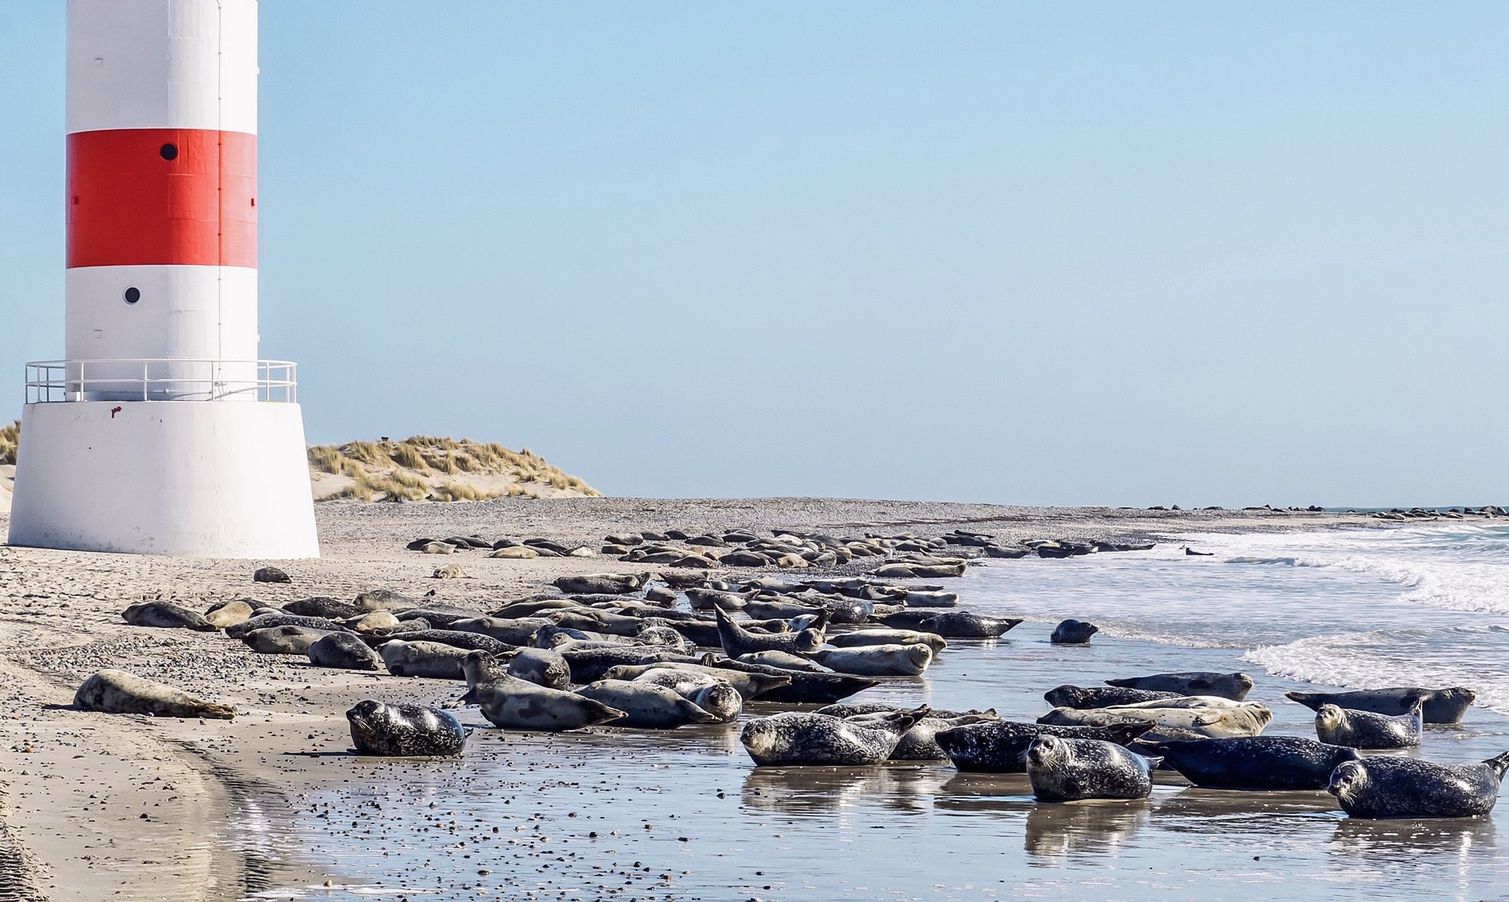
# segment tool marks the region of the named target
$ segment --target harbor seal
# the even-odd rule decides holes
[[[1258,703],[1245,703],[1236,707],[1147,707],[1143,705],[1127,705],[1093,709],[1056,708],[1038,719],[1038,723],[1052,725],[1092,725],[1105,726],[1129,720],[1141,720],[1160,728],[1174,728],[1190,731],[1209,738],[1226,738],[1259,735],[1272,719],[1272,711]]]
[[[1445,765],[1409,757],[1373,756],[1342,763],[1332,774],[1327,788],[1338,800],[1348,816],[1358,818],[1459,818],[1487,815],[1495,806],[1503,777],[1509,766],[1509,751],[1477,764]]]
[[[1390,716],[1399,716],[1410,712],[1417,697],[1423,701],[1422,715],[1424,723],[1441,724],[1458,724],[1477,697],[1474,691],[1464,687],[1453,687],[1433,690],[1416,687],[1394,687],[1381,689],[1327,692],[1286,692],[1286,698],[1316,710],[1323,704],[1333,704],[1345,709],[1370,712]]]
[[[122,613],[122,617],[125,622],[133,626],[188,629],[205,632],[215,632],[219,628],[198,612],[165,601],[151,601],[130,605]]]
[[[1354,749],[1303,738],[1285,736],[1168,740],[1153,742],[1156,753],[1163,756],[1165,764],[1178,772],[1196,786],[1207,788],[1264,791],[1293,791],[1325,789],[1335,768],[1345,762],[1359,759],[1359,753]]]
[[[293,601],[281,607],[285,612],[293,615],[322,617],[334,620],[343,620],[367,613],[355,604],[330,597],[318,596]]]
[[[622,726],[655,729],[672,729],[690,724],[719,723],[719,717],[701,708],[669,688],[644,682],[603,679],[576,689],[577,694],[624,712],[624,717],[618,725]]]
[[[558,650],[570,667],[572,681],[579,684],[585,684],[604,678],[607,670],[615,666],[673,662],[696,663],[697,658],[667,649],[645,646],[622,645],[622,646],[578,648],[564,647]]]
[[[916,761],[946,760],[947,756],[935,740],[938,731],[958,726],[995,720],[995,715],[976,714],[960,715],[953,717],[942,717],[929,714],[918,721],[902,735],[887,760]],[[844,718],[849,721],[863,724],[879,722],[884,724],[891,715],[904,712],[884,710],[850,715]]]
[[[741,662],[784,669],[815,673],[835,673],[832,668],[805,657],[778,651],[767,651],[741,655],[737,658]]]
[[[1361,749],[1398,749],[1418,747],[1422,742],[1423,722],[1423,699],[1418,698],[1410,712],[1399,716],[1387,716],[1371,712],[1345,709],[1333,704],[1322,704],[1316,714],[1315,725],[1318,738],[1323,742]]]
[[[181,690],[116,669],[106,669],[91,675],[77,690],[73,704],[81,710],[117,714],[139,714],[160,717],[187,718],[232,719],[234,715],[233,707],[204,700]]]
[[[727,683],[735,689],[744,701],[756,699],[770,692],[790,685],[792,679],[788,676],[749,672],[688,663],[654,663],[645,665],[621,665],[610,668],[604,675],[606,679],[635,679],[644,674],[662,670],[706,675]]]
[[[312,666],[341,669],[376,671],[383,669],[384,663],[379,655],[356,635],[349,633],[330,633],[321,637],[308,646],[307,654]]]
[[[1043,698],[1054,707],[1064,707],[1080,709],[1088,709],[1182,697],[1180,693],[1115,687],[1082,687],[1064,684],[1046,692]]]
[[[1019,618],[1003,618],[986,616],[964,611],[903,611],[882,615],[878,619],[888,627],[934,633],[944,638],[998,638],[1024,621]]]
[[[927,714],[926,707],[914,711],[893,713],[874,721],[860,723],[831,716],[800,712],[786,712],[748,722],[740,732],[740,741],[757,766],[784,765],[864,765],[877,764],[887,759],[906,731]]]
[[[382,645],[378,651],[389,673],[395,676],[411,676],[444,679],[464,679],[462,662],[470,652],[466,649],[450,645],[424,641],[390,640]]]
[[[1199,695],[1219,696],[1238,701],[1243,700],[1254,685],[1251,677],[1244,673],[1199,672],[1164,673],[1135,677],[1105,680],[1108,686],[1174,692],[1184,696]]]
[[[839,648],[849,648],[863,646],[921,644],[928,646],[936,655],[946,649],[948,644],[944,638],[936,634],[912,630],[881,628],[866,628],[857,631],[827,636],[827,644]]]
[[[246,599],[236,599],[214,605],[205,612],[205,618],[214,628],[222,630],[239,623],[243,622],[253,616],[258,611],[254,601]]]
[[[659,668],[635,676],[633,681],[653,684],[669,689],[718,718],[718,722],[732,723],[743,710],[743,697],[731,684],[724,680],[705,673]]]
[[[313,643],[333,632],[292,625],[284,625],[251,631],[242,637],[242,641],[254,651],[260,654],[307,655]]]
[[[935,742],[959,771],[999,773],[1024,773],[1026,769],[1026,750],[1033,740],[1041,736],[1050,735],[1064,738],[1101,740],[1123,745],[1130,743],[1154,727],[1149,723],[1124,722],[1105,726],[1055,726],[999,720],[952,727],[935,733]]]
[[[1134,753],[1120,745],[1101,740],[1071,739],[1045,735],[1036,738],[1029,744],[1026,754],[1026,769],[1035,797],[1041,802],[1064,802],[1088,799],[1139,799],[1151,794],[1151,763],[1149,759]]]
[[[794,654],[805,654],[815,651],[824,644],[825,634],[821,626],[802,630],[796,633],[759,634],[746,630],[734,622],[722,608],[714,607],[721,645],[726,655],[733,657],[763,651],[778,651]]]
[[[1088,644],[1093,636],[1100,628],[1091,623],[1074,619],[1065,619],[1057,625],[1050,637],[1050,642],[1054,644]]]
[[[480,682],[470,691],[485,718],[499,728],[557,732],[577,729],[622,720],[625,712],[572,692],[547,688],[515,677],[503,675]]]
[[[848,648],[820,648],[810,653],[810,658],[837,672],[868,676],[894,677],[899,676],[919,676],[927,670],[933,659],[933,653],[930,647],[920,644],[894,645],[871,645]]]
[[[415,757],[422,756],[455,756],[462,754],[469,733],[452,714],[428,707],[412,704],[385,704],[375,700],[363,700],[346,712],[353,743],[358,753],[367,755]]]
[[[597,574],[559,577],[552,583],[562,592],[569,595],[584,594],[613,594],[618,595],[634,593],[644,586],[651,576],[649,572],[632,574]]]
[[[775,702],[828,704],[833,703],[879,684],[876,680],[864,677],[841,674],[815,673],[750,664],[734,659],[704,659],[710,666],[773,676],[786,676],[791,681],[786,685],[771,689],[762,695],[762,700]]]
[[[278,611],[257,614],[243,621],[226,627],[223,632],[231,639],[242,639],[252,631],[282,626],[296,626],[316,630],[334,632],[345,628],[337,622],[326,618],[293,615]]]
[[[514,646],[485,634],[445,629],[428,629],[422,630],[404,631],[402,638],[406,641],[445,645],[464,650],[479,650],[501,655],[513,650]],[[384,640],[380,638],[376,640],[379,644]]]
[[[562,655],[552,650],[532,648],[520,648],[503,656],[506,674],[549,688],[564,690],[569,687],[571,680],[570,666]]]
[[[253,574],[253,581],[261,583],[280,583],[284,584],[291,583],[291,578],[286,572],[276,567],[268,566],[257,569]]]

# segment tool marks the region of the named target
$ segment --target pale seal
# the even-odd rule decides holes
[[[669,688],[653,684],[631,681],[603,679],[576,689],[577,694],[624,712],[624,718],[616,725],[652,729],[672,729],[691,724],[719,723],[720,718],[698,706]]]
[[[925,644],[936,654],[947,648],[947,641],[937,634],[911,630],[880,628],[866,628],[857,631],[827,636],[827,643],[835,647],[842,648],[877,645],[906,644]]]
[[[887,759],[907,730],[926,715],[928,709],[922,708],[915,711],[888,715],[886,720],[862,723],[830,716],[801,712],[786,712],[748,722],[740,732],[740,741],[756,765],[864,765],[877,764]]]
[[[358,754],[388,756],[453,756],[462,754],[469,733],[452,714],[431,708],[412,704],[386,704],[373,700],[363,700],[346,712],[354,745]]]
[[[1335,795],[1348,816],[1359,818],[1459,818],[1487,815],[1496,804],[1502,778],[1509,767],[1509,752],[1479,763],[1467,765],[1446,765],[1407,757],[1373,756],[1340,764],[1332,774],[1327,790]]]
[[[1431,690],[1417,687],[1394,687],[1381,689],[1327,692],[1287,692],[1285,697],[1316,710],[1323,704],[1334,704],[1343,708],[1392,716],[1402,715],[1411,711],[1414,701],[1418,698],[1424,701],[1422,712],[1424,723],[1454,724],[1459,722],[1476,698],[1475,691],[1464,687],[1455,687]]]
[[[469,691],[487,720],[500,728],[545,731],[566,731],[622,720],[625,712],[572,692],[547,688],[515,677],[501,675],[478,683]]]
[[[1092,739],[1126,744],[1152,729],[1152,724],[1125,722],[1102,726],[1057,726],[995,720],[940,730],[935,735],[935,741],[956,768],[962,771],[1004,773],[1023,773],[1026,769],[1026,750],[1033,740],[1044,735],[1078,739]]]
[[[187,629],[206,632],[217,631],[218,627],[210,622],[205,616],[186,608],[165,601],[151,601],[131,605],[122,612],[122,617],[125,622],[134,626]]]
[[[1272,719],[1272,711],[1258,703],[1244,703],[1236,707],[1151,707],[1159,702],[1090,709],[1057,708],[1037,720],[1040,724],[1061,725],[1107,725],[1130,720],[1141,720],[1160,728],[1174,728],[1191,731],[1208,738],[1226,738],[1259,735]]]
[[[378,651],[389,673],[395,676],[410,676],[445,679],[463,679],[462,662],[470,652],[466,649],[434,642],[398,640],[392,640],[383,644]]]
[[[1323,742],[1361,749],[1398,749],[1418,747],[1422,742],[1423,725],[1422,714],[1423,700],[1418,698],[1410,712],[1399,716],[1388,716],[1365,711],[1345,709],[1333,704],[1324,704],[1317,710],[1315,725],[1318,738]]]
[[[255,630],[243,636],[241,640],[254,651],[261,654],[307,655],[310,648],[317,640],[332,633],[327,631],[292,625],[284,625]]]
[[[1029,745],[1026,754],[1026,769],[1035,797],[1040,801],[1063,802],[1087,799],[1139,799],[1151,794],[1151,761],[1119,745],[1101,740],[1069,739],[1048,735],[1036,737]]]
[[[868,676],[892,677],[897,676],[919,676],[927,670],[933,659],[933,652],[929,646],[920,644],[902,645],[871,645],[848,648],[820,648],[808,654],[810,658],[837,672]]]
[[[1105,680],[1108,686],[1174,692],[1183,695],[1206,695],[1219,696],[1239,701],[1243,700],[1253,686],[1252,678],[1244,673],[1200,672],[1163,673],[1136,677]]]
[[[140,714],[160,717],[230,719],[235,715],[233,707],[204,700],[178,689],[140,677],[122,670],[105,669],[87,678],[76,692],[74,703],[81,710],[117,714]]]
[[[1156,753],[1163,756],[1164,763],[1180,773],[1191,783],[1211,789],[1241,789],[1261,791],[1288,791],[1324,789],[1338,765],[1360,758],[1356,750],[1296,736],[1250,736],[1233,739],[1172,739],[1153,743]]]
[[[669,689],[716,717],[719,722],[732,723],[743,710],[743,697],[731,684],[710,674],[664,668],[648,670],[632,679],[636,682],[648,683]]]

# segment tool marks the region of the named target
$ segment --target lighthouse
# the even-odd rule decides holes
[[[318,556],[295,364],[259,359],[257,244],[258,0],[67,0],[66,262],[64,359],[27,364],[23,419],[9,534],[10,544],[83,550],[235,558],[293,558]]]

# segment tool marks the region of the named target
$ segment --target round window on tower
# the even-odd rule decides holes
[[[135,304],[140,300],[141,294],[140,290],[133,286],[126,289],[123,295],[124,301],[128,304]]]
[[[161,157],[166,161],[173,161],[178,155],[178,149],[176,145],[172,143],[166,143],[161,146],[160,151]]]

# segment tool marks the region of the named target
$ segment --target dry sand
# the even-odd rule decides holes
[[[32,886],[54,900],[237,898],[265,888],[342,879],[342,864],[301,853],[291,835],[244,836],[247,810],[258,813],[253,823],[277,824],[279,806],[304,804],[325,783],[381,777],[382,766],[365,761],[333,769],[323,757],[345,751],[343,710],[360,697],[442,699],[455,696],[447,683],[311,668],[302,659],[257,655],[220,635],[130,627],[118,615],[125,606],[146,597],[171,599],[200,610],[217,600],[250,595],[278,603],[318,594],[346,598],[379,586],[479,610],[539,588],[561,574],[633,569],[610,559],[491,560],[480,555],[425,556],[403,550],[404,542],[419,536],[547,537],[595,544],[608,532],[654,528],[806,527],[842,534],[914,532],[933,536],[960,527],[1005,539],[1155,537],[1192,531],[1302,529],[1377,521],[1340,515],[1017,508],[983,505],[783,499],[703,500],[513,499],[477,504],[326,504],[317,509],[324,557],[310,562],[236,562],[79,553],[0,547],[0,595],[6,596],[0,639],[0,781],[3,824],[17,844],[0,835],[0,899],[29,897],[26,883],[5,877],[22,855],[32,865]],[[78,712],[69,707],[75,687],[94,670],[118,666],[236,706],[241,713],[234,721],[179,721]],[[261,563],[279,563],[294,577],[291,585],[253,584],[250,573]],[[467,579],[432,579],[436,565],[455,562],[466,568]]]

